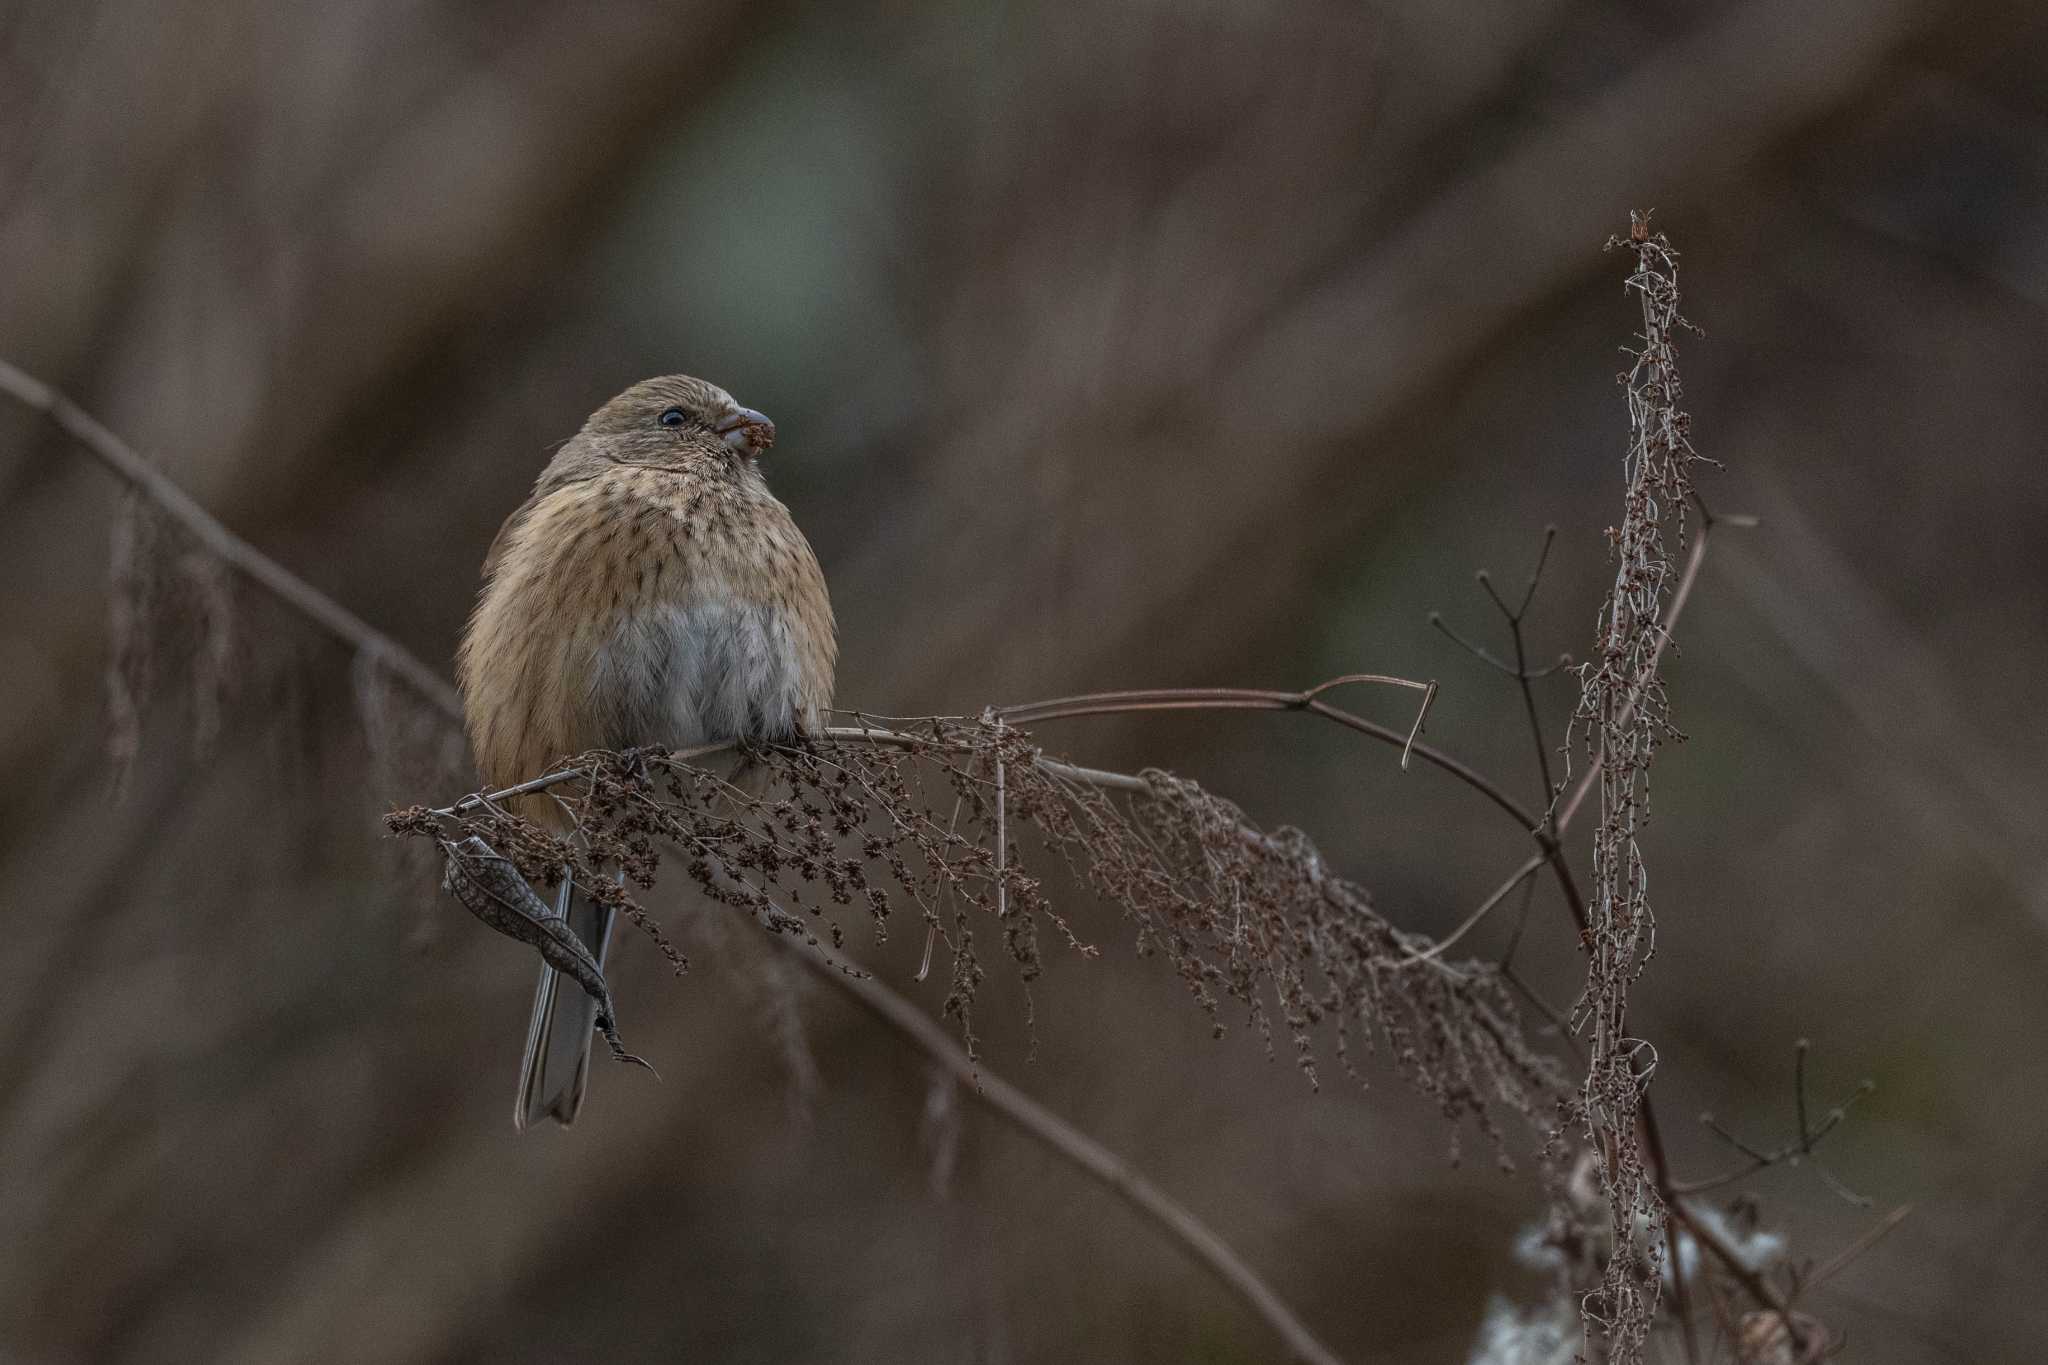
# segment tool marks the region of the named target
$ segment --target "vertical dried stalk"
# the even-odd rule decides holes
[[[198,633],[191,666],[194,756],[203,761],[211,756],[221,731],[223,702],[233,684],[235,637],[233,585],[225,566],[217,557],[195,548],[180,556],[177,567],[195,616]]]
[[[1613,1243],[1602,1286],[1584,1302],[1589,1336],[1598,1331],[1610,1360],[1640,1360],[1657,1307],[1665,1211],[1639,1141],[1639,1117],[1655,1061],[1654,1048],[1628,1031],[1628,992],[1654,952],[1655,924],[1639,837],[1648,818],[1649,772],[1659,745],[1676,735],[1658,666],[1667,637],[1662,617],[1675,576],[1671,547],[1683,541],[1693,459],[1673,339],[1688,324],[1679,312],[1676,251],[1637,214],[1626,247],[1636,259],[1626,284],[1641,304],[1643,328],[1625,386],[1630,424],[1624,517],[1609,533],[1617,563],[1613,589],[1602,607],[1595,655],[1580,668],[1581,696],[1573,721],[1599,765],[1599,822],[1593,841],[1594,878],[1584,937],[1589,969],[1572,1023],[1591,1034],[1580,1112],[1590,1142],[1600,1154]]]
[[[125,792],[129,773],[139,752],[143,714],[149,703],[154,671],[148,632],[158,594],[156,561],[161,530],[154,505],[139,491],[124,492],[110,537],[109,588],[109,660],[107,670],[107,750],[112,791],[118,796]]]

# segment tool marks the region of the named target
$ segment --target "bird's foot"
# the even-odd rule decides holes
[[[618,764],[623,774],[636,780],[644,780],[648,777],[650,760],[665,756],[668,751],[660,746],[629,745],[617,751]]]

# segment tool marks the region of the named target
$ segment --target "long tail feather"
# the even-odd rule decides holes
[[[588,1084],[598,1005],[578,983],[549,965],[543,965],[535,995],[514,1116],[515,1127],[523,1130],[548,1117],[565,1126],[573,1122],[581,1106]],[[567,917],[570,927],[595,955],[601,972],[606,967],[614,913],[586,896],[575,896],[572,879],[565,876],[557,894],[556,909]]]

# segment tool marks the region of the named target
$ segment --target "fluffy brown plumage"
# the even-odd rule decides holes
[[[516,784],[583,750],[660,744],[679,747],[748,737],[773,741],[817,728],[830,698],[836,655],[834,619],[817,557],[783,505],[769,492],[756,461],[774,440],[774,425],[702,379],[673,376],[642,381],[601,407],[545,468],[528,500],[505,522],[484,563],[484,585],[458,655],[458,674],[470,735],[484,781],[494,787]],[[566,1123],[575,1116],[586,1081],[595,1005],[543,968],[517,1117],[522,1126],[545,1113]],[[566,906],[573,925],[603,960],[610,915],[580,899]],[[560,821],[553,802],[535,798],[525,813],[548,822]]]

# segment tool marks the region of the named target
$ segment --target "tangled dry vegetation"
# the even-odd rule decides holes
[[[1627,240],[1610,240],[1636,257],[1626,287],[1639,298],[1644,325],[1630,370],[1622,376],[1630,422],[1622,522],[1608,533],[1617,567],[1614,584],[1600,611],[1595,654],[1579,670],[1581,695],[1572,719],[1598,776],[1599,816],[1593,839],[1593,885],[1581,929],[1588,967],[1584,991],[1571,1016],[1575,1032],[1588,1036],[1587,1071],[1574,1110],[1590,1142],[1607,1156],[1603,1168],[1611,1248],[1598,1291],[1587,1295],[1585,1313],[1625,1359],[1639,1354],[1655,1321],[1660,1285],[1660,1241],[1676,1261],[1657,1173],[1641,1148],[1643,1098],[1655,1067],[1655,1047],[1628,1027],[1628,993],[1654,952],[1655,922],[1639,835],[1648,818],[1651,763],[1663,742],[1677,736],[1659,667],[1670,637],[1663,618],[1679,576],[1672,554],[1684,543],[1687,509],[1697,499],[1690,472],[1695,459],[1676,358],[1675,335],[1691,326],[1679,311],[1677,255],[1666,239],[1638,217]]]
[[[1428,940],[1402,932],[1376,911],[1365,889],[1333,872],[1301,830],[1261,830],[1230,802],[1163,770],[1113,775],[1049,759],[1026,732],[994,719],[930,718],[889,729],[855,724],[803,745],[751,751],[736,779],[703,760],[659,750],[585,753],[539,792],[475,796],[438,811],[416,806],[388,817],[395,832],[434,840],[458,870],[479,846],[498,852],[535,885],[553,885],[567,868],[650,934],[679,969],[685,960],[633,894],[654,886],[670,856],[703,896],[748,914],[771,932],[843,946],[849,916],[861,916],[879,939],[910,914],[947,955],[951,986],[943,1008],[974,1050],[973,1008],[993,957],[1007,962],[1027,986],[1039,974],[1045,936],[1083,955],[1096,952],[1048,896],[1036,857],[1054,857],[1129,921],[1137,951],[1167,961],[1220,1035],[1235,1009],[1272,1048],[1287,1047],[1312,1084],[1318,1079],[1316,1034],[1324,1030],[1339,1066],[1355,1075],[1354,1049],[1383,1047],[1392,1063],[1454,1122],[1476,1121],[1503,1163],[1510,1161],[1496,1105],[1546,1132],[1569,1085],[1557,1063],[1526,1039],[1511,990],[1489,963],[1427,957]],[[570,819],[574,833],[559,837],[512,808],[546,793]]]

